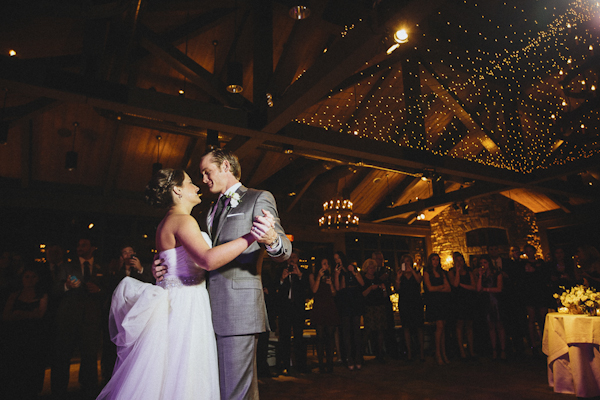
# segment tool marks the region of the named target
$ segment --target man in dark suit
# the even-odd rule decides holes
[[[219,194],[219,198],[207,216],[207,226],[214,246],[231,241],[250,231],[255,217],[262,217],[266,211],[273,216],[275,221],[273,226],[263,240],[254,243],[231,263],[209,273],[208,282],[214,329],[216,334],[219,363],[221,399],[258,399],[258,389],[256,363],[256,347],[259,334],[269,329],[267,320],[260,269],[256,265],[265,252],[275,261],[282,262],[289,258],[292,248],[291,243],[285,234],[279,220],[275,200],[271,193],[247,188],[240,183],[241,169],[238,158],[232,153],[218,148],[203,156],[200,166],[203,180],[212,194]]]
[[[284,375],[288,375],[290,370],[290,363],[292,343],[291,337],[293,331],[293,336],[294,360],[293,365],[296,370],[303,373],[307,372],[306,359],[306,349],[304,344],[303,333],[305,322],[305,303],[308,285],[308,279],[302,275],[303,273],[299,266],[299,252],[294,248],[286,264],[280,267],[278,274],[280,278],[277,293],[277,304],[279,323],[279,339],[278,366]]]
[[[51,387],[53,396],[57,398],[65,398],[69,380],[70,360],[75,348],[79,348],[81,356],[79,375],[79,380],[84,395],[90,397],[97,395],[98,383],[98,376],[97,359],[100,341],[101,323],[101,311],[105,296],[103,269],[95,262],[93,254],[96,249],[89,238],[80,238],[77,245],[77,258],[64,265],[58,274],[59,288],[62,292],[56,315],[56,338],[51,376]]]

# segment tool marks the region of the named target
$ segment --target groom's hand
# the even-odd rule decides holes
[[[156,258],[153,263],[152,268],[152,273],[154,277],[157,281],[161,281],[164,279],[164,275],[168,272],[168,270],[167,266],[163,265],[162,266],[163,259],[157,258]]]
[[[259,223],[263,226],[267,228],[263,233],[260,239],[257,239],[258,242],[264,244],[270,244],[276,241],[278,237],[278,235],[274,229],[275,224],[275,220],[272,214],[267,210],[262,209],[263,216],[256,216],[255,221]]]

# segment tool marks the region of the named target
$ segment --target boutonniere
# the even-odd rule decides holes
[[[241,201],[241,198],[239,194],[237,193],[231,193],[225,196],[230,199],[228,206],[228,209],[235,208],[238,206]]]

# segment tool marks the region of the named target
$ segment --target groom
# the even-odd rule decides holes
[[[257,269],[257,264],[262,253],[260,244],[255,242],[231,263],[209,273],[208,282],[214,329],[216,334],[219,364],[221,399],[258,399],[258,387],[256,369],[256,348],[259,333],[268,330],[268,326],[260,273]],[[212,193],[219,194],[219,198],[207,215],[207,226],[214,246],[231,241],[250,231],[254,217],[263,216],[263,210],[271,212],[275,219],[275,224],[261,242],[266,248],[266,252],[276,263],[288,260],[293,246],[285,234],[279,220],[275,200],[271,193],[247,188],[240,183],[241,169],[238,159],[232,152],[216,148],[202,157],[200,169],[204,182]]]

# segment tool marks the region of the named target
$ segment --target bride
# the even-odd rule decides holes
[[[156,286],[127,277],[123,279],[114,292],[112,299],[109,326],[112,340],[118,346],[118,357],[112,377],[97,399],[220,399],[217,352],[204,270],[214,270],[233,260],[251,244],[265,235],[274,222],[272,215],[257,217],[250,232],[235,240],[212,248],[208,236],[200,230],[197,222],[191,215],[192,208],[200,203],[199,190],[183,170],[164,169],[157,172],[146,188],[146,200],[153,205],[170,208],[156,231],[156,245],[164,265],[168,266],[168,272]]]

